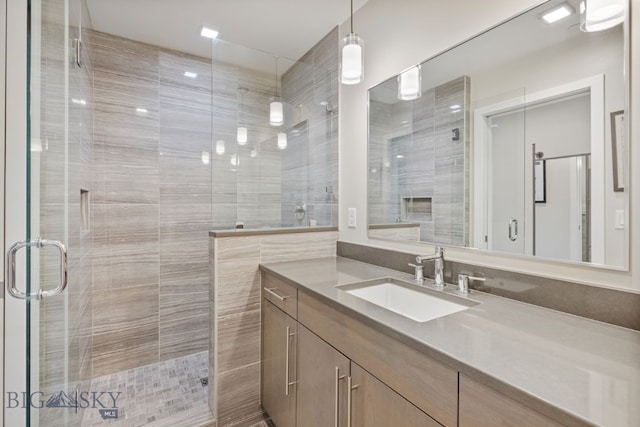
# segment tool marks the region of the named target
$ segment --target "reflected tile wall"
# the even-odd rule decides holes
[[[261,323],[260,310],[261,286],[260,263],[308,259],[335,255],[338,231],[306,232],[219,238],[210,237],[209,261],[211,282],[210,315],[211,340],[209,349],[210,365],[209,400],[210,409],[216,416],[219,426],[250,425],[259,421],[263,414],[260,404],[260,339]]]
[[[423,92],[418,100],[389,103],[373,100],[370,104],[369,177],[371,183],[368,196],[370,224],[395,223],[397,218],[420,224],[420,240],[455,245],[466,245],[468,240],[469,196],[469,110],[468,106],[470,85],[469,77],[464,76]],[[409,216],[403,212],[403,200],[410,200],[414,198],[432,198],[432,212],[429,217]],[[452,131],[458,129],[460,140],[454,140]],[[450,108],[456,105],[461,108]]]

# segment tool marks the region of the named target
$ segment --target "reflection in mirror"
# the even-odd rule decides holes
[[[615,182],[626,181],[627,170],[624,126],[626,23],[595,32],[580,31],[579,4],[573,4],[569,16],[549,24],[543,16],[568,2],[551,0],[372,88],[369,93],[369,237],[374,238],[418,241],[569,261],[623,267],[628,263],[625,221],[629,187]],[[616,122],[610,114],[622,111]]]

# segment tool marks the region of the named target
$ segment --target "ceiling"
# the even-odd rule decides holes
[[[99,31],[204,57],[211,57],[211,41],[200,36],[200,26],[205,25],[219,31],[219,39],[289,59],[298,59],[332,29],[349,18],[350,10],[350,0],[86,0],[92,28]],[[354,0],[354,10],[358,10],[368,0]]]

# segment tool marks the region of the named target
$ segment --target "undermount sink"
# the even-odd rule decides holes
[[[341,286],[337,288],[360,299],[364,300],[417,322],[424,322],[465,310],[479,304],[478,302],[459,297],[442,292],[392,278],[385,278]]]

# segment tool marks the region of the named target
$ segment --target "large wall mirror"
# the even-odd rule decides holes
[[[627,1],[616,0],[583,2],[550,0],[376,86],[369,90],[368,200],[369,238],[419,241],[434,244],[458,246],[572,262],[587,263],[625,269],[628,263],[628,159],[626,148],[627,39]],[[598,14],[592,10],[604,2],[619,13],[609,14],[604,23],[591,21]]]

